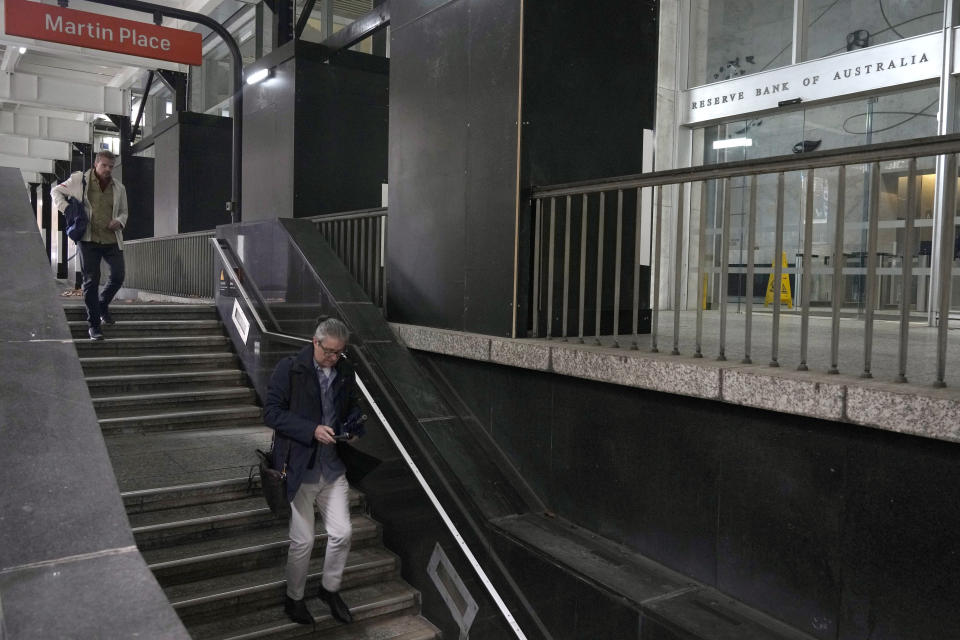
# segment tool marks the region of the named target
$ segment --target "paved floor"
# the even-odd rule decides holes
[[[924,321],[910,322],[906,374],[909,384],[930,386],[935,381],[937,368],[937,329],[928,327]],[[899,368],[899,321],[875,318],[874,325],[871,371],[875,379],[894,382]],[[845,317],[840,320],[839,372],[845,376],[859,376],[864,369],[864,321],[855,317]],[[830,369],[831,318],[811,315],[807,363],[810,371],[826,373]],[[782,368],[796,369],[800,362],[801,317],[793,312],[786,312],[781,315],[778,348],[778,360]],[[754,364],[769,363],[772,352],[772,313],[754,308],[750,354]],[[731,304],[727,316],[726,357],[732,363],[740,362],[745,355],[745,314]],[[960,323],[952,323],[947,333],[946,372],[945,380],[948,386],[960,390]],[[705,359],[715,359],[719,353],[720,310],[707,310],[703,312],[702,353]],[[680,356],[691,356],[695,353],[696,337],[696,311],[681,311],[678,337]],[[659,314],[657,340],[660,353],[669,354],[673,348],[674,314],[668,310]],[[639,342],[640,351],[650,350],[651,335],[640,335]],[[634,338],[628,335],[617,340],[622,348],[629,348]],[[605,346],[613,346],[613,336],[601,336],[600,341]],[[595,337],[585,338],[586,345],[594,343]]]

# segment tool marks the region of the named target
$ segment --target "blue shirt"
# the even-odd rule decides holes
[[[303,480],[304,483],[317,483],[322,476],[327,482],[331,482],[345,473],[346,468],[338,456],[335,444],[318,444],[314,467],[306,469]],[[337,418],[331,388],[337,374],[336,368],[328,368],[329,375],[314,361],[314,365],[321,391],[321,398],[323,410],[323,424],[335,429]]]

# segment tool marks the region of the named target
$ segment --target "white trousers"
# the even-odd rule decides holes
[[[349,508],[349,484],[343,474],[334,481],[328,482],[322,478],[315,484],[301,484],[291,504],[292,509],[289,532],[290,544],[286,568],[287,595],[296,600],[303,599],[309,567],[310,558],[316,536],[314,506],[317,505],[328,536],[323,569],[322,586],[329,591],[339,591],[342,576],[350,548],[352,532]]]

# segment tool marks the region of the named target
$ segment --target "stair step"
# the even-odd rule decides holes
[[[262,424],[261,411],[257,406],[245,406],[241,407],[214,409],[201,409],[190,411],[171,412],[133,416],[102,418],[99,422],[102,432],[106,435],[117,433],[140,433],[181,429],[191,429],[230,428],[242,426],[253,426]]]
[[[130,320],[169,320],[178,319],[191,320],[218,319],[215,305],[209,304],[196,305],[186,304],[135,304],[115,302],[110,307],[110,312],[115,321]],[[64,308],[68,321],[86,321],[86,310],[83,304],[77,305],[65,305]]]
[[[238,369],[160,373],[145,373],[96,376],[85,377],[91,397],[98,398],[110,395],[116,395],[153,392],[160,393],[182,390],[201,390],[246,385],[248,381],[246,374]]]
[[[256,400],[256,394],[252,389],[244,387],[231,387],[200,390],[178,391],[144,394],[130,394],[93,398],[93,404],[99,418],[119,417],[132,414],[138,415],[162,413],[178,409],[183,410],[225,408],[238,407],[238,405],[253,405]]]
[[[385,619],[374,618],[370,620],[323,631],[321,637],[325,640],[432,640],[442,638],[441,631],[421,616],[417,615],[405,615],[398,617],[392,617]]]
[[[162,512],[194,505],[198,505],[243,499],[260,494],[259,478],[255,475],[250,478],[245,476],[224,480],[188,484],[121,492],[125,508],[132,525],[135,521],[135,514],[154,512]]]
[[[273,525],[236,532],[224,537],[195,541],[175,546],[143,550],[142,555],[163,587],[210,577],[221,573],[225,574],[275,565],[285,559],[289,543],[287,520],[275,520]],[[353,549],[360,549],[376,543],[380,536],[380,525],[366,515],[354,513],[351,517]],[[326,534],[319,525],[313,554],[321,556],[326,543]]]
[[[229,535],[241,527],[255,528],[275,525],[279,521],[270,511],[261,495],[241,499],[198,505],[193,505],[159,511],[130,514],[129,518],[138,548],[142,551],[187,542]],[[352,511],[360,511],[364,506],[360,492],[350,491],[350,507]]]
[[[164,355],[196,353],[206,353],[229,350],[230,346],[229,338],[224,336],[172,337],[151,337],[147,338],[131,337],[111,338],[106,335],[107,339],[100,341],[85,339],[75,339],[74,343],[80,358],[99,356]]]
[[[223,327],[218,319],[190,320],[147,320],[120,319],[115,318],[115,324],[101,326],[106,338],[122,337],[151,336],[163,333],[164,336],[182,336],[223,335]],[[74,320],[67,322],[74,338],[87,338],[88,323],[84,320]]]
[[[167,587],[164,592],[182,620],[200,623],[213,615],[222,614],[224,608],[241,607],[250,609],[282,602],[286,589],[283,563],[271,566]],[[399,561],[394,555],[380,546],[350,550],[343,576],[342,589],[344,590],[398,577]],[[306,593],[315,596],[321,579],[324,560],[322,555],[316,554],[310,561],[307,580]]]
[[[86,376],[121,375],[127,373],[145,374],[150,373],[205,371],[215,369],[236,369],[239,365],[239,360],[235,354],[227,352],[210,353],[125,356],[104,356],[80,357],[80,363]]]
[[[419,606],[419,595],[417,591],[400,581],[389,581],[378,584],[343,590],[340,594],[351,610],[355,623],[345,626],[333,619],[326,607],[314,599],[308,606],[314,615],[315,623],[312,627],[291,622],[285,615],[282,603],[256,610],[245,612],[213,622],[187,626],[193,640],[251,640],[255,638],[290,638],[312,634],[316,637],[329,637],[328,633],[347,632],[351,635],[340,637],[354,637],[363,627],[362,622],[390,615],[392,620],[416,613]],[[317,632],[324,632],[322,636]]]

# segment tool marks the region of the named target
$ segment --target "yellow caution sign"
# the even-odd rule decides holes
[[[784,272],[781,273],[780,297],[781,304],[787,304],[788,308],[793,308],[791,287],[788,274]],[[771,272],[769,277],[764,306],[772,304],[774,297],[774,282],[775,274]],[[785,252],[782,252],[782,266],[784,270],[788,267],[787,260]],[[772,263],[771,267],[774,268],[776,264]]]

